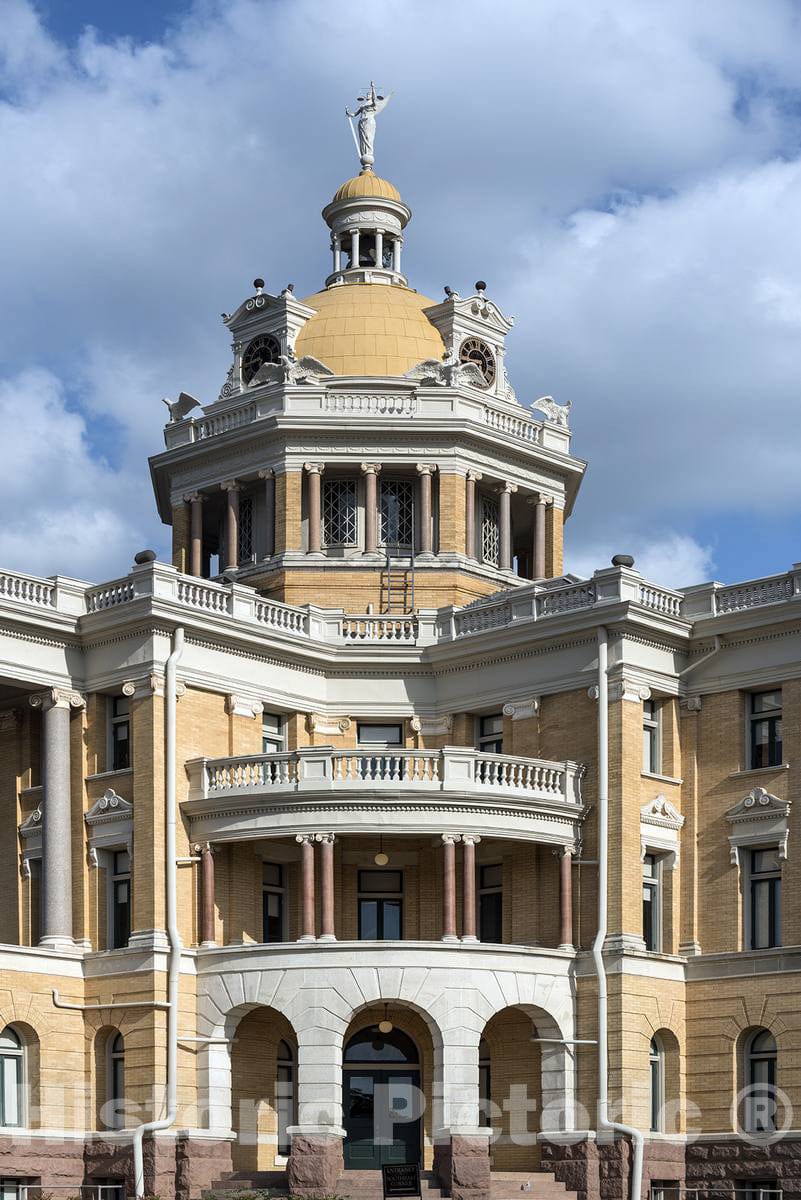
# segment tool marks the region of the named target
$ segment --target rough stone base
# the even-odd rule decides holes
[[[454,1200],[489,1200],[491,1177],[488,1138],[461,1136],[456,1135],[447,1141],[435,1145],[433,1166],[443,1188]]]
[[[782,1138],[769,1145],[754,1145],[738,1140],[693,1143],[686,1147],[686,1187],[699,1189],[702,1200],[716,1200],[720,1196],[729,1200],[733,1182],[744,1183],[748,1181],[775,1180],[787,1200],[801,1200],[801,1138]]]
[[[598,1148],[594,1140],[583,1140],[572,1144],[544,1141],[540,1141],[541,1168],[553,1173],[557,1181],[564,1183],[568,1191],[576,1194],[577,1200],[600,1200],[600,1181]]]
[[[335,1193],[338,1179],[344,1168],[342,1141],[340,1137],[321,1135],[293,1135],[290,1156],[287,1168],[287,1179],[290,1192],[300,1196],[309,1196]]]
[[[117,1140],[95,1139],[61,1142],[41,1139],[29,1140],[0,1137],[0,1177],[40,1180],[43,1189],[74,1188],[77,1196],[80,1185],[96,1179],[119,1178],[130,1196],[134,1192],[134,1176],[130,1136]],[[143,1147],[145,1186],[147,1192],[158,1196],[163,1200],[194,1200],[215,1181],[232,1171],[231,1142],[194,1139],[180,1135],[176,1138],[146,1138]]]

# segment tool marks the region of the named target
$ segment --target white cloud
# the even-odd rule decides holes
[[[609,565],[614,554],[629,553],[635,558],[635,567],[647,580],[660,583],[668,587],[679,588],[711,579],[714,566],[713,548],[702,545],[691,536],[674,532],[665,532],[649,542],[638,536],[624,541],[625,549],[609,540],[596,543],[582,551],[568,552],[566,570],[587,579],[595,570]]]
[[[26,441],[27,471],[9,476],[22,536],[0,538],[3,562],[50,572],[82,553],[72,544],[77,505],[106,514],[82,569],[113,575],[147,541],[162,546],[144,459],[161,446],[162,396],[184,389],[213,400],[226,372],[229,341],[217,314],[234,307],[258,273],[276,288],[293,279],[300,296],[317,288],[328,266],[328,241],[318,210],[356,163],[341,110],[365,81],[351,66],[354,28],[375,53],[367,69],[397,93],[381,124],[378,166],[397,182],[416,210],[404,253],[413,285],[434,296],[445,281],[464,290],[481,275],[500,304],[518,317],[508,356],[521,397],[550,393],[574,401],[575,450],[591,459],[591,469],[568,533],[578,555],[593,548],[623,511],[642,546],[656,527],[688,541],[691,518],[700,510],[801,504],[796,383],[800,376],[801,250],[797,112],[787,100],[801,67],[798,9],[790,0],[757,6],[748,0],[643,5],[639,0],[509,0],[488,18],[481,0],[389,0],[369,6],[345,0],[334,8],[321,0],[205,0],[157,46],[87,34],[70,51],[52,41],[27,0],[8,0],[0,33],[0,140],[13,183],[0,192],[7,304],[0,339],[6,394],[26,383],[41,440],[71,432],[75,464],[91,488]],[[24,513],[35,511],[41,536],[28,541]],[[32,364],[49,370],[48,384],[27,372]]]

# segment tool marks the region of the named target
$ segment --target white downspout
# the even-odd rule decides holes
[[[135,1196],[140,1200],[145,1195],[143,1153],[143,1138],[145,1134],[172,1127],[177,1113],[178,994],[181,944],[177,924],[176,832],[176,677],[177,665],[183,651],[184,629],[178,626],[173,633],[173,647],[165,667],[165,834],[166,920],[169,948],[167,1011],[166,1113],[163,1118],[142,1124],[133,1131],[133,1149]]]
[[[598,1128],[630,1137],[633,1149],[630,1200],[641,1200],[644,1146],[644,1135],[640,1130],[609,1120],[608,1079],[608,1000],[606,971],[603,954],[608,925],[608,780],[609,772],[608,749],[608,646],[606,627],[600,627],[598,631],[598,929],[591,949],[598,985]]]

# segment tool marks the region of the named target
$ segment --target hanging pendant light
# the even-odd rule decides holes
[[[380,1034],[386,1035],[392,1032],[394,1027],[392,1022],[388,1019],[388,1006],[385,1002],[384,1009],[384,1018],[379,1022],[378,1027]]]
[[[380,835],[379,842],[379,849],[374,858],[374,863],[378,866],[385,867],[389,862],[389,857],[383,850],[383,835]]]

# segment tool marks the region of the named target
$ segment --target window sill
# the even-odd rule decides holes
[[[133,768],[128,768],[106,771],[86,776],[84,781],[88,783],[120,776],[132,775]]]
[[[681,778],[673,777],[659,773],[642,771],[640,776],[643,778],[653,779],[658,781],[675,785],[680,785],[684,782]]]
[[[729,773],[729,778],[737,778],[745,776],[758,775],[773,773],[789,770],[790,763],[782,763],[774,766],[762,767],[763,768],[740,769],[736,770]]]

